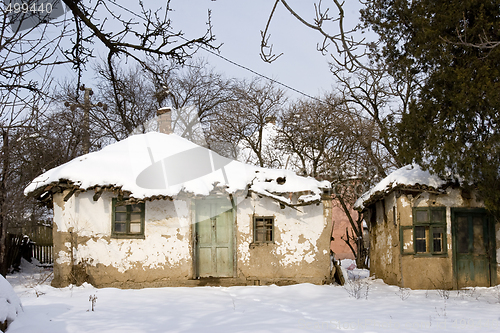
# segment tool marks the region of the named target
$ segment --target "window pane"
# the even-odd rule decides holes
[[[467,253],[469,252],[468,247],[469,242],[468,229],[468,220],[466,216],[460,216],[456,218],[457,224],[457,233],[456,237],[457,241],[457,249],[458,253]]]
[[[428,222],[428,211],[426,210],[417,210],[416,213],[416,221],[419,222]]]
[[[271,229],[267,229],[266,240],[266,241],[271,242],[273,241],[272,236],[272,227]]]
[[[133,223],[140,223],[141,221],[141,214],[139,213],[131,213],[130,218],[130,222]]]
[[[126,231],[126,223],[115,223],[115,232],[118,233],[125,233]]]
[[[409,229],[403,229],[402,234],[403,232],[403,245],[402,243],[403,249],[403,253],[413,253],[414,250],[413,245],[413,229],[407,228]]]
[[[126,212],[116,212],[115,215],[115,222],[126,222],[127,214]]]
[[[432,222],[442,222],[444,221],[445,211],[443,210],[432,210]]]
[[[428,227],[419,226],[415,226],[415,240],[416,252],[419,253],[423,253],[428,252],[427,249],[427,241]]]
[[[125,212],[127,211],[127,207],[124,205],[116,205],[115,208],[115,212]]]
[[[426,227],[421,226],[417,226],[416,228],[415,226],[415,235],[416,239],[420,239],[425,238],[425,231]]]
[[[438,228],[434,227],[436,228],[433,228],[433,251],[436,252],[443,252],[443,242],[444,228],[440,227]]]
[[[141,224],[139,223],[131,223],[130,226],[130,233],[140,233],[141,231]]]
[[[255,241],[258,242],[264,242],[264,230],[262,229],[256,229],[255,232]]]

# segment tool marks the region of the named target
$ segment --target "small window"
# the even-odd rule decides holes
[[[274,217],[254,217],[254,243],[274,243]]]
[[[446,255],[446,212],[445,207],[434,207],[430,208],[413,208],[413,226],[401,226],[401,253],[404,254],[427,255]]]
[[[113,204],[112,235],[117,238],[144,238],[144,229],[145,203],[130,203],[126,200],[120,201],[116,199],[113,199]]]

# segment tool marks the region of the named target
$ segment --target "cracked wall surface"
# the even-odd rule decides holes
[[[66,193],[54,194],[54,248],[55,256],[53,285],[59,287],[74,283],[86,281],[98,286],[134,287],[172,285],[189,285],[194,279],[193,220],[192,201],[188,197],[174,201],[164,200],[146,201],[144,239],[114,239],[111,234],[112,208],[112,194],[104,192],[98,201],[93,201],[93,192],[84,192],[71,196],[67,202],[62,201]],[[289,207],[282,209],[274,200],[253,195],[238,204],[235,222],[236,273],[233,284],[244,284],[248,281],[266,281],[270,283],[278,281],[324,283],[329,277],[330,218],[324,216],[323,204],[311,205],[293,209]],[[253,245],[253,215],[275,216],[275,244]]]
[[[372,206],[376,208],[376,216],[373,223],[369,223],[370,227],[370,275],[383,279],[386,283],[414,289],[452,289],[454,285],[451,215],[451,207],[462,208],[484,208],[483,203],[477,200],[475,196],[467,200],[462,198],[460,189],[454,188],[448,188],[446,194],[435,194],[427,192],[410,194],[392,191]],[[446,207],[446,256],[402,255],[400,241],[400,226],[413,226],[412,207]],[[497,251],[496,255],[497,267],[497,282],[500,281],[500,266],[498,265],[500,257],[500,225],[495,223]],[[413,247],[413,239],[403,246],[407,248]]]

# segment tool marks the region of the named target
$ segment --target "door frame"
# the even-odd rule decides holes
[[[227,198],[223,196],[210,196],[212,197],[196,198],[191,199],[191,216],[192,224],[191,222],[192,230],[191,234],[192,254],[192,263],[193,279],[205,279],[199,276],[198,267],[198,252],[196,234],[197,230],[196,221],[196,202],[216,202]],[[236,219],[237,212],[236,205],[231,194],[227,197],[230,202],[232,207],[232,229],[231,227],[232,235],[232,242],[233,264],[233,272],[232,277],[212,277],[215,278],[220,278],[222,279],[233,278],[237,276],[237,241],[236,243],[237,228],[236,224],[237,218]]]
[[[457,214],[478,214],[483,215],[486,222],[487,233],[488,237],[488,249],[487,251],[489,255],[489,274],[490,286],[495,286],[497,281],[496,244],[495,223],[492,217],[485,208],[459,208],[451,207],[451,228],[452,246],[453,284],[456,289],[459,289],[458,280],[457,252],[458,248],[456,242],[456,218]]]

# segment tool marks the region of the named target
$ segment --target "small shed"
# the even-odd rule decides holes
[[[417,165],[408,165],[393,172],[374,187],[359,198],[355,204],[355,208],[363,213],[370,231],[370,271],[373,276],[383,279],[386,283],[414,289],[458,289],[466,287],[495,285],[500,278],[500,268],[497,264],[500,260],[500,225],[487,211],[475,191],[468,191],[454,182],[448,182],[422,169]]]
[[[92,153],[84,155],[40,175],[26,188],[25,193],[52,207],[54,212],[54,286],[62,287],[72,283],[88,282],[98,287],[111,286],[123,288],[166,286],[289,284],[304,282],[322,284],[330,281],[330,257],[331,213],[329,197],[322,197],[331,184],[298,176],[291,171],[260,168],[228,159],[176,135],[152,132],[133,136]]]

